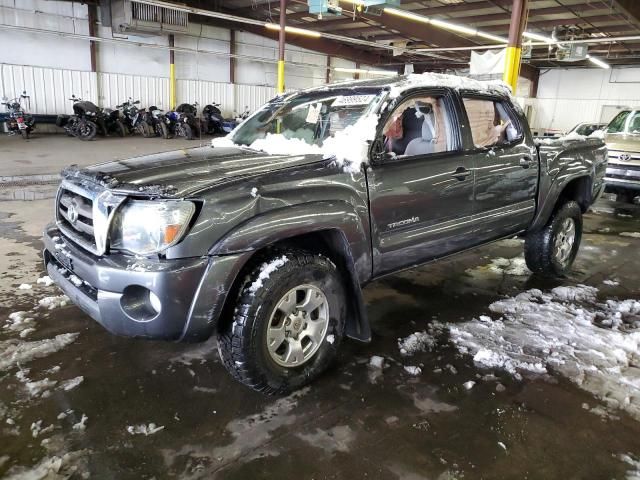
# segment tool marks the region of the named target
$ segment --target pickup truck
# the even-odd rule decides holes
[[[525,117],[506,86],[446,75],[425,74],[336,84],[279,96],[265,105],[224,138],[213,140],[213,145],[150,155],[83,168],[71,166],[64,171],[55,206],[56,220],[44,230],[44,261],[49,275],[80,308],[114,334],[179,341],[201,341],[217,335],[219,353],[226,368],[239,381],[265,394],[283,394],[305,385],[327,368],[345,337],[365,342],[372,340],[361,287],[380,277],[507,237],[524,236],[526,263],[533,272],[545,275],[565,275],[577,255],[582,233],[582,215],[602,192],[608,152],[600,138],[534,143]]]
[[[606,190],[615,193],[627,201],[633,201],[635,197],[640,196],[640,110],[630,110],[622,111],[613,119],[605,130],[605,139],[608,149],[608,166],[605,179]]]

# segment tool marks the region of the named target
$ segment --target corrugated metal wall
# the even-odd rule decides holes
[[[135,100],[140,100],[142,106],[155,105],[162,109],[168,109],[169,79],[165,77],[148,77],[132,75],[100,73],[4,64],[0,64],[0,97],[14,98],[24,90],[32,97],[27,107],[32,113],[45,114],[72,113],[72,102],[68,100],[72,94],[95,103],[100,106],[112,108],[131,97]],[[247,105],[252,112],[276,95],[275,87],[219,83],[202,80],[183,80],[177,79],[177,104],[198,102],[202,106],[213,102],[220,103],[225,114],[243,111]]]
[[[72,106],[73,102],[69,100],[72,94],[93,102],[97,102],[97,78],[95,73],[60,69],[0,64],[0,97],[14,98],[24,91],[31,97],[26,106],[33,113],[45,114],[72,113]]]

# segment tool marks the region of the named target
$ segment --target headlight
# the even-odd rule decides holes
[[[144,255],[161,252],[180,241],[184,234],[195,211],[195,205],[188,201],[159,201],[129,200],[120,207],[114,218],[111,231],[111,247],[115,249],[126,250],[136,254]]]

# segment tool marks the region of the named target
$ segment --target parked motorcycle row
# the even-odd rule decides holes
[[[87,141],[99,136],[108,136],[113,135],[122,137],[133,134],[138,134],[146,138],[159,137],[166,139],[174,137],[180,137],[191,140],[199,137],[203,134],[227,134],[239,123],[248,117],[250,113],[247,106],[243,113],[232,118],[225,119],[217,103],[207,104],[198,116],[198,103],[182,103],[173,111],[165,112],[155,106],[140,108],[140,101],[131,98],[112,109],[99,107],[93,103],[72,95],[69,100],[73,102],[73,115],[62,114],[57,116],[56,125],[63,128],[68,135]],[[19,96],[11,100],[5,97],[1,100],[8,114],[6,120],[9,134],[19,134],[27,140],[35,127],[34,117],[27,113],[24,104],[29,102],[29,96],[24,92]]]
[[[197,103],[192,104],[186,103],[181,104],[173,111],[165,112],[153,105],[148,108],[139,108],[140,101],[131,98],[112,109],[101,109],[91,102],[83,100],[72,94],[74,115],[59,115],[56,124],[64,128],[68,135],[77,137],[82,140],[91,140],[97,135],[105,136],[110,135],[117,135],[122,137],[132,134],[138,134],[146,138],[157,137],[165,138],[180,137],[190,140],[200,137],[202,133],[209,134],[222,134],[230,132],[237,124],[249,116],[248,108],[240,115],[233,119],[224,119],[218,104],[208,104],[203,108],[201,116],[198,116]]]

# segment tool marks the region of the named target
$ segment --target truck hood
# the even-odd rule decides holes
[[[636,135],[620,134],[607,134],[605,137],[605,141],[608,149],[614,151],[620,151],[632,153],[636,153],[640,152],[640,136]]]
[[[77,177],[83,180],[101,184],[109,189],[142,195],[182,197],[234,178],[252,176],[281,169],[322,161],[322,155],[270,155],[262,152],[236,147],[217,147],[205,146],[148,155],[104,163],[84,168],[70,167],[63,172],[63,177]]]

